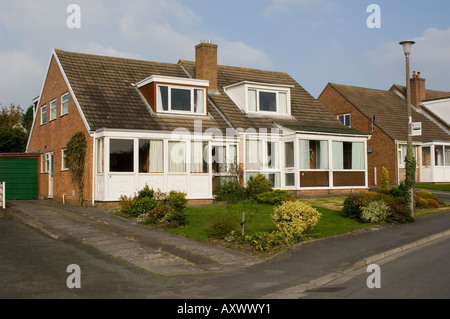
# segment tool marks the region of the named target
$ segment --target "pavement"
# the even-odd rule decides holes
[[[7,201],[7,207],[0,215],[26,224],[56,240],[75,239],[122,260],[160,276],[215,275],[227,276],[227,285],[242,286],[242,296],[255,285],[263,288],[260,296],[266,298],[296,298],[306,290],[323,285],[362,269],[372,263],[425,246],[437,240],[450,236],[450,211],[443,212],[418,218],[411,224],[374,227],[353,233],[305,243],[269,258],[264,259],[230,249],[168,233],[163,230],[146,226],[94,207],[79,207],[48,200],[12,201]],[[272,283],[267,281],[268,275],[260,275],[275,271],[286,274],[285,280],[280,277]],[[203,291],[205,285],[199,280],[198,297],[203,293],[211,297],[210,292]],[[188,289],[190,294],[195,297],[192,283],[187,287],[181,286],[177,289]],[[206,280],[215,280],[216,277],[202,276]],[[292,275],[292,269],[299,269],[299,265],[301,270]],[[222,295],[225,290],[215,290]]]

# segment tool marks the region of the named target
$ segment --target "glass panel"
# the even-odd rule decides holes
[[[260,155],[260,142],[256,140],[247,140],[246,143],[246,160],[247,158],[246,169],[249,170],[260,170],[262,169],[262,165]]]
[[[186,153],[185,148],[186,143],[185,142],[181,142],[169,141],[169,172],[173,172],[180,173],[186,172]]]
[[[294,167],[294,142],[285,142],[285,167]]]
[[[160,111],[168,111],[168,87],[166,86],[158,86],[159,91],[158,93],[158,97],[157,110]]]
[[[103,139],[97,139],[97,173],[103,173],[103,154],[104,150],[103,145]]]
[[[278,169],[279,167],[279,143],[275,142],[268,142],[267,144],[267,148],[268,168],[270,169]]]
[[[171,88],[171,110],[182,111],[191,111],[191,92],[192,91],[183,89]]]
[[[431,147],[423,147],[422,150],[422,166],[430,166],[431,164]]]
[[[259,101],[260,111],[266,111],[275,112],[277,111],[276,98],[276,93],[269,92],[265,92],[261,91],[260,93],[259,91]]]
[[[444,164],[444,160],[443,155],[444,157],[443,150],[443,145],[435,145],[435,166],[443,166]]]
[[[46,105],[44,105],[43,107],[42,105],[41,112],[41,122],[42,124],[46,123],[47,119],[46,112]]]
[[[207,158],[205,158],[206,153],[207,155],[208,146],[208,142],[202,142],[196,141],[191,143],[191,173],[208,173],[208,167]]]
[[[343,169],[344,167],[344,143],[342,142],[338,142],[334,141],[333,144],[333,169]]]
[[[67,114],[68,112],[68,94],[66,94],[62,96],[62,108],[61,113],[62,113],[61,115]]]
[[[281,173],[269,173],[267,177],[271,182],[273,188],[279,188],[281,187],[280,174]]]
[[[287,93],[281,92],[279,93],[278,94],[278,112],[284,114],[288,113],[287,112]]]
[[[257,110],[257,94],[256,90],[248,90],[248,111],[251,112],[256,112]]]
[[[285,176],[285,186],[295,186],[295,173],[286,173]]]
[[[445,166],[450,166],[450,146],[445,146]]]
[[[150,140],[139,140],[139,173],[149,173],[150,153]]]
[[[352,145],[352,160],[351,169],[357,170],[361,170],[365,168],[364,158],[365,159],[364,143],[358,142],[353,142]]]
[[[205,105],[204,98],[204,90],[202,89],[195,89],[194,92],[194,112],[197,113],[204,113],[204,103]]]
[[[110,139],[110,172],[134,172],[134,152],[133,147],[134,149],[134,144],[133,140]]]
[[[226,173],[227,171],[226,149],[226,146],[213,146],[212,149],[212,172],[215,173]]]
[[[163,141],[161,140],[152,140],[150,143],[150,173],[163,173],[164,171],[164,158]]]
[[[56,119],[57,114],[57,110],[56,109],[57,105],[56,101],[52,101],[51,104],[51,109],[50,120],[52,120]]]

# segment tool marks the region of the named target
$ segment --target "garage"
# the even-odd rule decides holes
[[[39,163],[39,154],[13,153],[15,154],[0,154],[0,183],[5,182],[6,193],[5,200],[24,199],[38,199],[38,181],[39,175],[38,171]]]

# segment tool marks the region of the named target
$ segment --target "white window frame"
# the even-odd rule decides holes
[[[341,114],[337,116],[338,120],[340,120],[345,126],[350,127],[351,127],[351,114],[349,113],[344,113],[346,114]],[[347,117],[348,119],[348,125],[347,122]],[[343,122],[342,120],[341,118],[343,118]]]
[[[166,83],[162,84],[156,84],[156,97],[157,95],[156,104],[156,109],[158,113],[175,114],[203,115],[206,115],[207,111],[206,97],[207,93],[206,88],[201,87],[197,87],[181,86]],[[183,90],[190,91],[190,111],[172,110],[171,99],[171,89],[178,89]],[[195,94],[194,93],[195,90],[199,90],[203,92],[203,112],[195,112],[194,109],[195,102],[194,99]],[[168,110],[163,110],[163,106],[158,104],[161,99],[160,96],[160,87],[164,86],[168,88],[167,92],[168,96],[167,95]]]
[[[62,150],[61,148],[61,171],[68,171],[69,169],[66,164],[66,154],[67,148],[63,148]]]
[[[67,115],[69,112],[69,96],[68,92],[61,96],[61,116]],[[67,100],[68,101],[64,102],[64,98],[66,98],[67,96]],[[66,109],[65,107],[66,104]]]
[[[45,169],[44,154],[41,154],[40,157],[40,162],[41,160],[40,167],[40,173],[45,173]]]
[[[57,117],[57,100],[55,99],[50,102],[50,107],[49,122],[55,120]],[[53,114],[53,110],[54,112],[54,117]]]
[[[46,104],[42,106],[41,107],[41,125],[46,124],[47,122],[47,106]],[[44,118],[44,114],[45,116],[45,121]]]
[[[252,114],[276,115],[291,115],[291,106],[290,89],[273,88],[269,87],[259,86],[253,86],[248,85],[245,91],[246,95],[246,109],[247,113]],[[260,92],[275,93],[276,97],[276,111],[265,111],[260,109]],[[251,91],[256,91],[256,111],[251,111],[249,107],[250,107],[249,93]],[[280,93],[286,94],[286,112],[284,113],[280,112],[280,107],[279,103],[280,99]]]

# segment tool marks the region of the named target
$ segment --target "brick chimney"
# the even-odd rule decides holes
[[[217,50],[218,46],[216,44],[212,44],[211,41],[206,42],[202,41],[201,43],[195,46],[195,63],[196,71],[195,77],[198,79],[209,80],[209,90],[216,92],[218,91],[217,76]]]
[[[415,107],[420,108],[420,103],[424,100],[426,99],[425,79],[420,77],[420,72],[413,71],[413,75],[411,79],[410,78],[411,94],[411,102]]]

